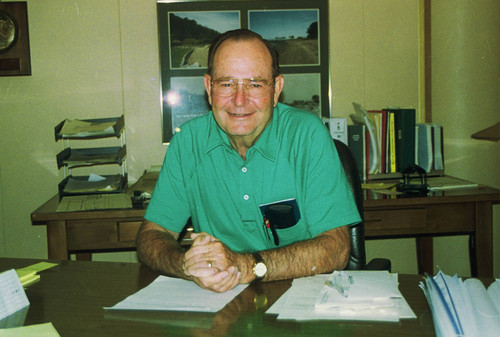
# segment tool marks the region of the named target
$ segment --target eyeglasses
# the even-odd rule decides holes
[[[264,79],[258,78],[243,79],[229,78],[224,78],[211,81],[213,94],[218,96],[225,97],[229,97],[233,96],[236,92],[240,83],[248,96],[255,97],[261,97],[267,94],[268,87],[272,85],[274,81],[270,82]]]

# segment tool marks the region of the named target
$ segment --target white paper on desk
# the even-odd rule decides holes
[[[471,278],[464,280],[463,284],[464,284],[472,303],[474,317],[480,332],[478,336],[489,337],[498,337],[500,333],[500,313],[496,308],[494,304],[482,282],[477,279]]]
[[[456,275],[454,276],[449,276],[440,271],[434,277],[426,276],[425,283],[421,282],[420,286],[424,292],[430,307],[433,317],[436,334],[438,336],[497,337],[500,330],[500,313],[494,304],[495,299],[491,297],[491,293],[487,291],[481,281],[472,278],[464,281]],[[493,285],[493,295],[495,292],[495,283]]]
[[[497,279],[488,287],[487,292],[492,300],[498,312],[500,313],[500,279]]]
[[[325,309],[335,307],[349,307],[353,308],[370,306],[368,307],[387,307],[392,306],[391,298],[398,298],[402,296],[398,288],[397,274],[391,274],[386,271],[340,271],[349,277],[350,284],[346,290],[346,296],[341,295],[338,290],[325,284],[316,302],[316,308],[321,309]]]
[[[118,303],[112,307],[105,307],[105,309],[114,310],[154,310],[177,311],[206,312],[216,312],[220,310],[249,285],[241,284],[226,292],[222,293],[213,292],[200,287],[194,282],[181,279],[162,276],[160,276],[149,285]]]
[[[330,280],[332,280],[341,273],[348,278],[349,282],[345,290],[345,297],[337,289],[325,284],[315,302],[315,312],[322,316],[329,316],[347,319],[366,320],[398,321],[401,315],[402,308],[408,306],[403,306],[404,302],[403,297],[399,291],[398,286],[397,274],[391,274],[386,271],[340,271],[331,274]]]
[[[277,314],[279,319],[298,319],[307,313],[314,312],[314,306],[317,296],[323,287],[326,280],[328,279],[329,275],[319,275],[295,279],[294,279],[290,288],[265,312],[268,314]]]
[[[30,304],[20,280],[14,268],[0,274],[0,320],[26,307]]]
[[[296,279],[292,282],[292,286],[265,312],[268,314],[278,314],[278,319],[291,320],[352,320],[389,321],[394,322],[400,319],[417,318],[403,297],[392,299],[391,311],[382,311],[376,312],[372,310],[368,310],[355,312],[351,310],[340,310],[320,311],[316,310],[315,305],[318,297],[325,285],[325,281],[329,279],[330,275],[323,274],[314,276]],[[397,278],[397,274],[391,277]],[[364,273],[372,273],[366,271]]]

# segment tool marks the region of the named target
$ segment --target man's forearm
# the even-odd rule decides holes
[[[136,243],[137,247],[137,252],[139,260],[151,268],[165,275],[182,278],[187,278],[182,269],[182,260],[184,255],[184,251],[180,246],[174,237],[173,237],[167,232],[154,229],[140,230]]]
[[[268,272],[264,280],[268,281],[308,276],[323,273],[327,273],[336,270],[344,269],[347,264],[350,252],[350,233],[347,226],[345,226],[320,235],[312,239],[295,243],[284,247],[260,252],[268,268]]]

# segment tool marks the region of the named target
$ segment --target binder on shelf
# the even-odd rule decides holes
[[[415,163],[422,168],[428,173],[433,169],[434,160],[433,141],[433,128],[431,124],[425,123],[417,123],[415,127],[416,128],[415,137],[416,146],[415,147]]]
[[[389,139],[388,144],[388,158],[389,168],[388,173],[396,173],[397,171],[396,160],[396,136],[395,119],[394,112],[388,111],[388,128],[389,132],[388,139]]]
[[[360,166],[360,175],[362,180],[373,179],[394,179],[401,178],[403,170],[416,164],[424,168],[428,176],[440,176],[444,174],[443,127],[435,123],[416,123],[416,110],[412,108],[389,108],[381,110],[366,110],[359,104],[353,103],[356,113],[349,115],[355,125],[364,125],[366,133],[363,137],[365,150],[362,161],[359,154],[357,158]],[[348,146],[352,141],[350,134],[354,130],[350,130],[348,125]]]
[[[357,124],[353,125],[348,125],[348,145],[356,161],[361,181],[367,181],[366,158],[366,126],[361,124]]]
[[[416,113],[415,109],[401,109],[387,109],[389,112],[394,114],[395,144],[396,167],[396,171],[403,172],[408,167],[415,164],[415,119]]]
[[[432,124],[433,132],[433,141],[434,163],[434,167],[433,165],[434,170],[444,170],[444,166],[443,143],[443,129],[441,125],[437,124],[433,123],[435,124]]]

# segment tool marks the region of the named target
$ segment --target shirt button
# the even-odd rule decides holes
[[[245,195],[243,196],[244,200],[249,200],[250,196],[249,198],[249,195]]]
[[[245,167],[243,167],[242,170],[243,173],[246,173],[247,172],[247,168]]]

